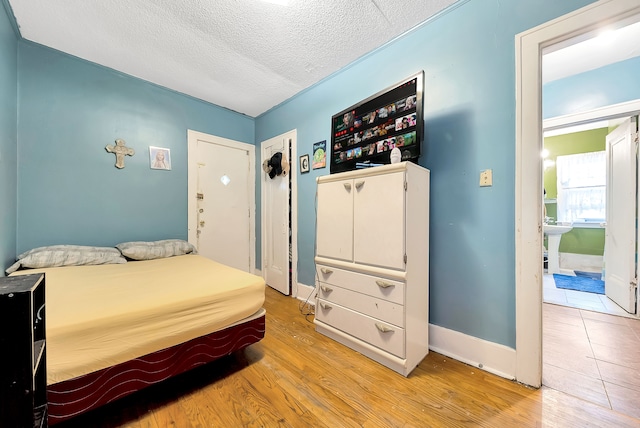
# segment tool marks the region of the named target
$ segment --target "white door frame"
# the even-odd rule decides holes
[[[249,265],[251,272],[255,272],[255,251],[256,247],[255,238],[255,220],[256,216],[255,199],[255,146],[251,144],[236,141],[188,129],[187,131],[188,143],[188,187],[187,191],[188,205],[188,241],[194,245],[197,245],[197,199],[196,199],[198,171],[197,158],[197,142],[201,140],[232,148],[248,151],[249,157],[249,176],[248,180],[249,186],[248,190],[250,199],[249,206],[250,211],[249,252]]]
[[[602,0],[515,36],[516,54],[516,78],[515,217],[516,257],[515,261],[516,289],[516,380],[535,387],[541,386],[542,376],[542,282],[543,268],[541,247],[542,241],[543,207],[542,188],[542,159],[540,155],[542,148],[542,94],[541,61],[543,48],[606,25],[640,13],[640,5],[637,0]]]
[[[293,129],[280,135],[275,136],[265,140],[259,144],[274,138],[282,138],[290,139],[291,157],[289,160],[290,170],[289,174],[291,182],[291,252],[292,274],[290,287],[291,287],[291,297],[298,297],[299,290],[298,283],[298,239],[297,235],[298,229],[298,216],[297,177],[298,173],[297,150],[297,130]],[[266,237],[265,206],[264,202],[265,198],[265,187],[266,179],[265,174],[261,174],[261,269],[264,270],[264,263],[266,247]],[[261,166],[264,159],[260,159]]]

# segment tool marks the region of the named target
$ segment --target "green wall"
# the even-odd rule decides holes
[[[597,129],[544,138],[544,146],[549,152],[548,158],[555,162],[558,156],[599,151],[605,150],[606,144],[606,136],[610,131],[606,128]],[[571,231],[562,235],[559,248],[559,252],[602,256],[604,252],[604,238],[605,232],[604,228],[584,228],[574,227]],[[555,164],[545,169],[543,177],[548,199],[555,199],[557,195],[557,173]],[[547,216],[557,221],[557,206],[555,202],[545,203],[547,210]]]

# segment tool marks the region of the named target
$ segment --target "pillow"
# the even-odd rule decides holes
[[[9,274],[21,268],[42,268],[66,266],[112,264],[126,263],[126,260],[117,249],[109,247],[100,247],[69,245],[56,245],[52,246],[39,247],[25,252],[19,255],[17,262],[7,269],[5,273]]]
[[[121,243],[115,246],[126,257],[133,260],[149,260],[189,254],[193,254],[197,253],[196,249],[193,245],[186,241],[178,239],[168,239],[166,240],[154,241],[150,242],[142,241],[137,241]]]

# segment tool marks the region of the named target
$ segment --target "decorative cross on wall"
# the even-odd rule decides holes
[[[120,138],[115,140],[116,145],[107,145],[105,149],[110,153],[114,153],[116,156],[116,160],[115,167],[121,169],[125,167],[124,163],[124,159],[125,155],[132,156],[135,154],[134,149],[125,146],[126,142]]]

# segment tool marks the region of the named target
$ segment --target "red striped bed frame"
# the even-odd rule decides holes
[[[48,424],[53,425],[118,399],[196,367],[215,360],[244,348],[263,339],[265,334],[265,312],[262,315],[247,322],[230,327],[151,354],[91,373],[51,385],[47,387],[48,410]]]

